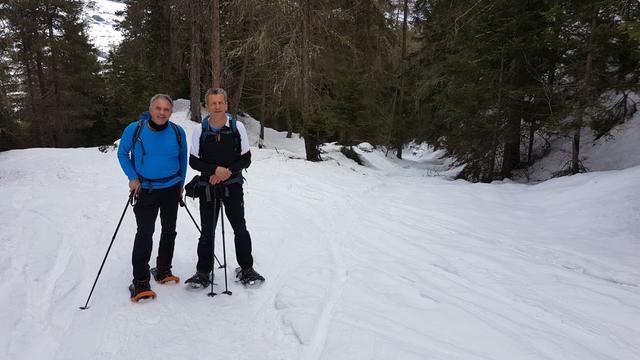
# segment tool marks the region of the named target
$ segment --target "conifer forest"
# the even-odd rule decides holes
[[[250,114],[264,126],[303,136],[307,161],[321,161],[320,144],[333,141],[347,147],[365,142],[384,147],[399,159],[410,142],[425,142],[455,158],[458,163],[467,165],[458,177],[481,183],[510,177],[515,170],[526,167],[544,155],[544,140],[553,134],[571,137],[572,151],[565,170],[567,175],[585,171],[580,162],[581,130],[589,127],[597,137],[607,136],[612,127],[631,117],[637,108],[634,98],[640,84],[640,2],[636,0],[276,0],[129,0],[118,28],[124,40],[101,61],[88,36],[82,10],[91,3],[77,0],[0,0],[0,151],[36,147],[83,147],[110,144],[119,137],[124,127],[147,109],[150,96],[160,92],[191,101],[191,120],[201,121],[203,94],[210,87],[226,88],[230,112]]]

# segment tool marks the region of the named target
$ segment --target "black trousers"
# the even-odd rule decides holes
[[[168,188],[151,190],[141,189],[138,195],[134,210],[136,216],[137,228],[132,255],[133,275],[135,280],[149,279],[149,261],[152,253],[153,241],[152,237],[154,232],[156,220],[159,210],[162,227],[156,263],[158,269],[171,269],[176,235],[176,220],[180,194],[179,184]]]
[[[213,263],[213,252],[214,242],[213,238],[221,201],[224,206],[224,210],[234,232],[234,240],[237,262],[243,269],[248,268],[253,266],[252,248],[250,235],[247,229],[244,214],[244,210],[243,189],[241,184],[230,184],[228,185],[215,185],[213,193],[212,199],[209,203],[204,195],[200,197],[200,217],[202,230],[197,249],[198,256],[198,260],[196,268],[198,272],[208,273],[212,271]]]

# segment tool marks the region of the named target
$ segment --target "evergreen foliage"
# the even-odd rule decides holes
[[[422,37],[422,47],[415,55],[413,72],[420,77],[414,84],[416,101],[424,109],[412,115],[427,118],[424,140],[446,149],[462,163],[467,165],[461,176],[474,181],[490,181],[495,178],[510,177],[513,170],[532,161],[532,142],[536,132],[578,133],[587,123],[603,134],[634,112],[627,98],[617,106],[611,106],[611,96],[619,97],[620,91],[626,94],[637,86],[638,43],[624,29],[621,15],[625,10],[620,1],[560,1],[532,0],[519,2],[501,1],[434,1],[417,1],[416,10],[419,15],[418,27]],[[579,155],[579,138],[574,138],[574,158]],[[579,166],[573,166],[570,172],[579,172]]]
[[[104,87],[95,50],[89,43],[81,17],[84,3],[80,1],[57,1],[9,0],[0,5],[0,21],[3,25],[2,40],[4,44],[2,53],[2,97],[4,104],[2,113],[10,117],[7,128],[15,147],[39,146],[55,146],[60,147],[92,144],[86,133],[97,120],[104,107],[102,92]]]
[[[124,39],[118,48],[110,54],[106,70],[107,86],[107,100],[110,105],[107,117],[111,123],[105,128],[114,139],[122,130],[123,126],[136,118],[138,114],[149,109],[148,101],[155,93],[165,93],[175,98],[189,98],[189,82],[187,66],[190,32],[187,17],[188,8],[170,0],[134,0],[128,2],[124,19],[119,25],[119,30],[123,32]]]
[[[529,0],[516,2],[503,0],[365,0],[277,1],[129,0],[119,27],[125,38],[100,69],[80,19],[82,1],[7,0],[0,5],[0,150],[28,146],[71,146],[108,143],[120,134],[124,126],[148,107],[148,99],[159,91],[178,98],[202,99],[202,93],[216,80],[228,91],[230,110],[247,112],[272,128],[301,133],[305,139],[308,159],[318,160],[318,144],[333,141],[349,146],[364,142],[385,146],[401,158],[403,146],[412,141],[425,141],[444,149],[466,167],[460,176],[475,182],[507,177],[536,161],[535,139],[553,134],[571,137],[575,146],[564,173],[583,171],[580,161],[580,131],[588,125],[598,137],[607,135],[611,128],[634,114],[640,75],[640,2],[612,0]],[[213,66],[220,63],[220,77],[214,80]],[[212,26],[215,13],[219,13],[220,27]],[[212,46],[219,37],[220,47]]]

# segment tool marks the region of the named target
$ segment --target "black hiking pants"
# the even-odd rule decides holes
[[[247,229],[244,214],[244,210],[243,189],[241,184],[231,184],[227,185],[215,185],[213,193],[212,199],[209,203],[204,195],[200,197],[200,214],[202,230],[197,249],[198,256],[198,260],[196,268],[198,272],[208,273],[212,271],[213,263],[213,249],[214,245],[213,236],[217,222],[217,214],[219,214],[220,202],[224,204],[224,210],[234,232],[234,240],[236,256],[237,261],[241,268],[245,269],[253,266],[252,248],[250,235]]]
[[[136,216],[137,228],[132,255],[133,275],[135,280],[149,279],[149,261],[152,253],[153,241],[152,237],[154,232],[158,211],[160,212],[161,226],[161,233],[156,263],[157,269],[171,269],[176,235],[176,222],[180,193],[180,184],[162,189],[141,189],[138,195],[134,210]]]

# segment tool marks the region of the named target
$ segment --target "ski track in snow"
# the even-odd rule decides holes
[[[640,359],[640,274],[637,269],[640,226],[640,168],[557,179],[534,186],[515,184],[473,184],[425,175],[424,165],[413,169],[405,163],[387,162],[376,152],[366,154],[381,170],[359,167],[333,152],[325,155],[334,160],[311,164],[284,150],[255,150],[245,189],[247,221],[253,240],[256,269],[268,278],[260,289],[245,289],[233,281],[235,258],[232,227],[225,221],[229,285],[233,295],[206,296],[209,290],[187,291],[182,284],[152,285],[159,298],[143,305],[129,302],[127,286],[131,278],[130,257],[136,222],[129,207],[87,310],[81,311],[126,201],[126,181],[119,168],[115,152],[103,154],[94,149],[37,149],[0,153],[0,195],[7,203],[0,210],[0,273],[6,280],[0,283],[1,326],[0,359],[152,359],[159,358],[201,359],[206,353],[217,359],[599,359]],[[198,233],[184,209],[180,209],[173,271],[183,279],[194,273]],[[217,293],[224,289],[223,269],[215,269]],[[284,138],[268,147],[294,150],[300,146],[284,143]],[[186,204],[197,220],[198,203],[190,200]],[[220,229],[216,236],[216,254],[222,259]],[[155,263],[159,224],[150,265]],[[194,124],[182,122],[189,132]]]

